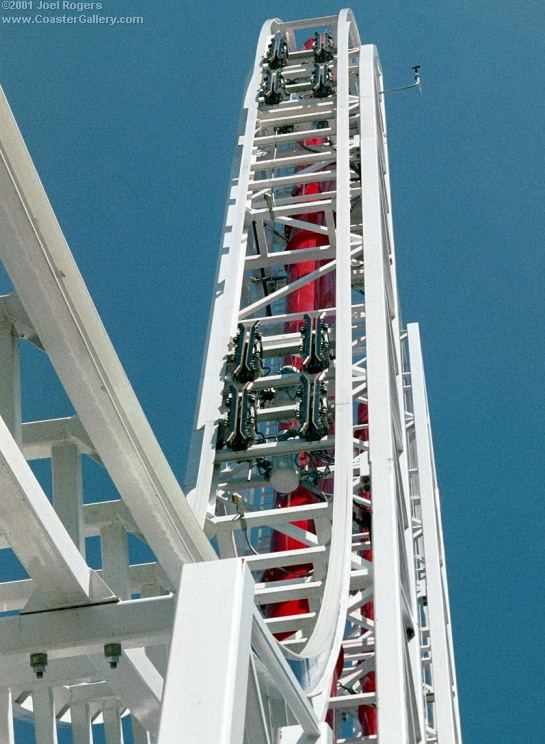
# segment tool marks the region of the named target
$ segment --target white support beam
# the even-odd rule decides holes
[[[168,659],[168,646],[164,644],[146,647],[145,651],[148,657],[152,662],[163,679],[166,675]],[[140,588],[141,596],[143,598],[149,597],[150,598],[162,596],[164,592],[163,587],[157,582],[151,582],[143,584]]]
[[[92,744],[92,729],[90,711],[89,705],[85,703],[75,703],[70,706],[71,724],[73,744]]]
[[[329,245],[325,245],[314,248],[303,248],[296,251],[278,251],[268,255],[269,256],[255,255],[247,256],[245,260],[247,269],[252,270],[281,265],[285,266],[305,261],[320,261],[333,259],[335,255],[335,248]]]
[[[279,525],[298,521],[314,519],[325,519],[330,518],[331,504],[327,502],[319,502],[317,503],[305,504],[292,507],[257,510],[245,512],[245,518],[248,528],[267,526],[274,527],[279,531]],[[229,515],[212,517],[210,521],[218,531],[225,530],[236,530],[241,528],[239,515],[234,513]]]
[[[327,723],[319,723],[319,730],[320,732],[318,737],[306,734],[300,726],[294,726],[282,727],[278,732],[278,737],[275,744],[334,744],[333,732]]]
[[[111,700],[117,697],[108,685],[103,681],[82,685],[68,686],[70,707],[81,703],[88,704],[100,701]]]
[[[196,521],[138,402],[89,295],[46,195],[4,95],[0,91],[0,256],[24,307],[66,391],[118,490],[131,510],[143,534],[174,584],[178,583],[181,561],[215,559],[214,551]]]
[[[51,451],[54,446],[71,443],[76,444],[80,453],[90,455],[94,460],[98,459],[95,449],[79,418],[75,416],[27,422],[22,424],[22,450],[27,460],[43,459],[51,457]]]
[[[23,579],[23,580],[7,582],[0,582],[0,612],[4,612],[22,609],[31,596],[35,588],[35,584],[32,579]],[[160,567],[155,563],[147,563],[143,564],[132,564],[129,568],[129,573],[131,592],[138,593],[142,593],[142,596],[158,596],[163,591],[152,594],[145,594],[141,589],[147,584],[155,584],[163,578]],[[101,576],[102,572],[98,570],[96,575]]]
[[[309,168],[305,168],[305,171],[298,171],[294,174],[286,176],[279,176],[271,178],[265,178],[256,180],[248,184],[248,191],[268,191],[281,188],[290,185],[299,185],[312,182],[314,183],[334,180],[336,171],[327,169],[323,170],[319,169],[319,165]],[[326,113],[331,116],[334,112],[330,110]],[[313,118],[305,113],[304,117]],[[322,115],[321,111],[318,116]]]
[[[92,503],[84,505],[85,536],[87,537],[99,534],[103,527],[118,522],[122,524],[128,532],[132,532],[140,534],[137,526],[133,519],[129,510],[123,500],[112,500]]]
[[[454,661],[446,568],[442,540],[440,505],[433,458],[433,448],[426,389],[425,377],[418,324],[409,324],[407,328],[408,336],[414,416],[419,489],[425,560],[427,608],[431,649],[435,718],[435,727],[441,744],[458,744],[461,740],[456,679]]]
[[[0,678],[15,688],[28,689],[43,686],[33,675],[29,665],[29,654],[37,650],[47,651],[49,662],[43,680],[51,686],[88,681],[106,680],[110,694],[115,694],[149,732],[157,734],[163,679],[146,655],[142,646],[147,637],[154,642],[152,625],[161,615],[163,628],[158,637],[167,640],[172,624],[173,612],[169,612],[167,618],[161,610],[161,603],[148,603],[142,616],[134,602],[122,614],[112,618],[109,613],[92,613],[89,617],[79,611],[67,611],[9,618],[1,620],[0,637],[7,644],[0,654]],[[104,657],[103,647],[106,642],[120,642],[123,652],[116,669],[112,669]],[[133,636],[126,631],[131,623],[141,624],[146,630]],[[111,609],[112,605],[89,608],[95,610]],[[49,633],[47,638],[43,626],[47,626]],[[72,639],[62,638],[72,632]],[[72,616],[65,622],[64,613]],[[92,629],[96,635],[90,638]],[[87,702],[76,698],[75,702]],[[9,648],[10,638],[13,645]]]
[[[49,687],[58,687],[64,685],[75,685],[84,682],[96,682],[96,670],[86,658],[78,657],[67,659],[57,659],[49,662],[43,680],[38,680],[30,666],[29,654],[23,657],[7,658],[1,660],[0,667],[0,694],[16,690],[30,693],[37,688],[43,686],[45,678]]]
[[[215,462],[220,463],[236,461],[240,462],[252,460],[263,457],[274,456],[296,453],[301,450],[301,445],[299,441],[293,440],[260,443],[253,445],[246,450],[242,450],[235,453],[229,450],[220,450],[215,453]],[[317,441],[311,441],[305,442],[305,451],[333,449],[335,441],[334,437],[329,436]]]
[[[311,736],[317,737],[319,733],[319,723],[309,698],[305,695],[277,642],[266,628],[266,624],[257,606],[254,610],[254,623],[252,633],[252,646],[261,662],[270,672],[274,682],[281,692],[286,704],[305,732]]]
[[[256,172],[272,169],[277,170],[296,165],[301,165],[315,163],[323,163],[326,165],[335,161],[335,154],[325,151],[323,152],[311,153],[299,155],[291,155],[284,157],[278,157],[271,159],[264,159],[255,161],[252,165],[252,170]]]
[[[361,156],[362,181],[366,190],[362,202],[365,274],[366,313],[367,376],[369,415],[369,456],[371,468],[373,499],[373,549],[378,708],[378,726],[381,744],[409,744],[404,658],[405,632],[402,619],[400,583],[400,537],[398,533],[398,505],[395,462],[396,454],[392,428],[395,390],[385,382],[390,380],[392,361],[389,348],[391,329],[386,303],[386,289],[382,211],[379,153],[382,135],[377,118],[377,62],[375,46],[367,45],[360,50]]]
[[[253,606],[254,585],[249,571],[240,559],[228,559],[221,561],[183,566],[162,706],[158,744],[209,742],[216,744],[242,744],[243,740]]]
[[[128,535],[124,525],[118,522],[114,522],[102,527],[100,532],[101,538],[102,568],[102,577],[120,599],[129,599],[130,595],[128,543]]]
[[[114,707],[106,706],[103,711],[103,716],[105,740],[106,744],[123,744],[123,735],[120,711],[118,707]]]
[[[13,292],[12,293],[0,296],[0,323],[12,324],[18,337],[22,337],[39,348],[43,348],[37,336],[34,328],[17,294]]]
[[[336,15],[329,16],[325,16],[309,18],[303,20],[286,22],[277,22],[277,28],[280,32],[289,28],[292,31],[310,28],[314,30],[316,28],[326,27],[327,28],[334,27],[338,19]]]
[[[337,696],[330,698],[330,707],[334,709],[353,709],[358,707],[363,704],[376,705],[376,696],[374,692],[367,693],[345,694],[341,696]]]
[[[10,663],[19,660],[28,666],[28,654],[47,650],[50,659],[64,658],[102,653],[104,644],[111,642],[121,642],[124,650],[165,643],[169,640],[174,617],[174,596],[163,596],[154,598],[131,600],[124,602],[93,605],[64,610],[0,618],[0,681],[7,676]]]
[[[261,692],[254,656],[250,653],[248,681],[248,688],[246,709],[245,732],[244,744],[273,744],[269,732],[269,724],[266,713],[265,702]]]
[[[0,694],[14,690],[31,692],[35,689],[46,684],[50,687],[57,689],[62,686],[80,686],[99,682],[95,666],[91,664],[88,657],[82,656],[63,658],[50,659],[44,675],[44,680],[38,680],[30,667],[29,656],[24,657],[6,658],[2,660],[0,671]]]
[[[13,714],[13,704],[12,695],[9,691],[0,693],[0,741],[3,744],[15,744]]]
[[[33,611],[85,603],[92,601],[114,599],[113,595],[96,573],[90,570],[82,556],[74,544],[32,472],[4,421],[0,419],[0,486],[2,490],[2,509],[0,513],[0,528],[23,565],[38,586],[30,601]]]
[[[53,446],[51,452],[53,503],[55,510],[69,535],[82,555],[85,556],[85,539],[83,529],[83,496],[82,475],[79,449],[76,444],[68,443]]]
[[[147,730],[140,724],[138,720],[133,717],[131,720],[131,724],[133,744],[152,744],[151,736]]]
[[[147,656],[143,648],[124,649],[116,669],[111,669],[102,654],[93,655],[91,659],[100,677],[106,681],[108,685],[129,710],[133,716],[150,732],[157,734],[159,722],[160,704],[163,687],[163,679],[151,661]],[[112,636],[112,640],[116,640],[119,636]]]
[[[21,403],[20,380],[19,344],[17,333],[12,323],[1,319],[0,324],[0,414],[17,442],[21,442]]]
[[[57,732],[55,712],[54,695],[53,689],[43,686],[35,689],[32,694],[33,704],[33,711],[35,726],[35,733],[36,741],[40,744],[57,744]]]
[[[336,269],[337,263],[335,258],[298,279],[293,281],[281,288],[272,292],[259,300],[244,308],[239,312],[239,320],[250,318],[256,313],[266,306],[290,294],[304,286],[325,276]],[[346,258],[346,260],[362,250],[358,248],[351,251]]]

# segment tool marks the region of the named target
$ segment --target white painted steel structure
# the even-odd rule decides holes
[[[401,327],[395,271],[382,75],[375,47],[362,46],[351,10],[337,16],[295,22],[267,21],[262,30],[244,104],[244,119],[230,194],[184,496],[140,408],[76,266],[3,94],[0,98],[0,257],[15,289],[0,300],[0,468],[3,496],[0,514],[0,549],[16,553],[29,578],[0,584],[0,741],[14,744],[13,715],[33,716],[38,743],[55,744],[58,724],[71,727],[74,744],[92,744],[92,723],[103,723],[107,744],[123,742],[122,716],[129,712],[136,744],[252,744],[377,741],[381,744],[460,743],[461,739],[439,506],[418,326]],[[32,342],[47,354],[75,409],[73,418],[21,422],[19,343]],[[327,279],[335,300],[311,309],[308,326],[329,325],[329,360],[319,375],[306,375],[285,360],[298,358],[303,312],[289,312],[288,297]],[[219,422],[227,416],[228,391],[234,396],[250,394],[257,434],[238,447],[218,441]],[[236,334],[248,334],[258,322],[264,363],[242,388],[235,384],[232,357]],[[283,64],[286,98],[270,105],[262,97],[267,47],[273,37],[286,39],[290,56]],[[107,469],[121,500],[83,504],[81,456],[91,457]],[[331,89],[313,93],[314,51],[300,41],[327,28],[332,33]],[[317,495],[307,503],[279,508],[273,487],[275,468]],[[305,390],[309,401],[325,406],[326,428],[306,438],[302,409]],[[127,533],[140,535],[154,551],[156,563],[128,565]],[[51,503],[26,462],[51,459],[53,492]],[[85,557],[85,537],[101,537],[102,570],[90,570]],[[290,252],[286,236],[300,231],[320,236],[315,246]],[[361,711],[377,708],[378,734],[362,730]],[[274,535],[282,535],[299,547],[276,551]],[[30,654],[46,654],[42,670],[30,666]],[[373,516],[366,527],[354,519],[354,508]],[[287,267],[313,263],[292,281]],[[300,607],[292,614],[269,612],[279,605]],[[375,671],[377,689],[367,690],[362,682]],[[309,197],[304,184],[320,184]],[[361,609],[373,602],[373,618]],[[368,410],[368,424],[357,417]]]

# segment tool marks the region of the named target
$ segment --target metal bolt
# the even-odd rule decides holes
[[[38,679],[43,679],[45,669],[48,663],[48,658],[46,653],[39,652],[41,653],[34,653],[30,655],[30,665],[35,674]]]
[[[109,643],[104,645],[104,653],[105,657],[109,664],[112,669],[116,669],[120,658],[122,654],[122,648],[120,643]]]

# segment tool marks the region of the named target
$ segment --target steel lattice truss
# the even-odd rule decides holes
[[[71,727],[74,744],[91,744],[93,723],[103,723],[107,744],[122,743],[121,717],[130,714],[135,743],[252,744],[378,741],[382,744],[461,743],[440,511],[418,326],[402,328],[397,295],[382,74],[375,47],[361,45],[352,12],[342,10],[339,16],[287,23],[272,19],[263,26],[244,103],[244,121],[237,148],[238,172],[231,185],[186,483],[182,492],[154,437],[91,301],[4,97],[0,98],[0,257],[15,289],[0,299],[0,413],[1,549],[14,551],[30,578],[0,584],[0,742],[14,742],[13,715],[33,717],[38,743],[54,744],[57,724]],[[24,341],[40,347],[48,356],[77,413],[71,418],[21,423],[19,347]],[[81,457],[90,457],[107,469],[121,500],[83,505]],[[128,565],[127,534],[144,538],[157,558],[153,563]],[[50,458],[54,496],[50,503],[27,461]],[[101,537],[102,570],[92,570],[85,559],[85,536]]]

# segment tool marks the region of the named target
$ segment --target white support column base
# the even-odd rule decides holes
[[[0,694],[0,741],[4,744],[15,744],[14,732],[12,696],[10,692],[5,692]]]
[[[244,744],[272,744],[271,736],[269,731],[270,727],[266,713],[264,701],[261,692],[254,659],[250,654],[246,710],[245,733]]]
[[[193,744],[197,742],[213,742],[217,744],[242,744],[243,740],[250,651],[251,628],[254,606],[254,583],[248,568],[240,558],[183,565],[162,705],[158,744]]]
[[[80,703],[71,705],[71,713],[72,735],[74,744],[92,744],[92,731],[89,705],[84,703]]]
[[[40,744],[58,744],[55,711],[55,706],[53,689],[45,687],[39,687],[32,692],[36,742]]]
[[[146,654],[162,677],[165,679],[168,660],[168,644],[163,644],[161,645],[155,645],[147,647],[145,649]],[[151,597],[163,596],[163,587],[158,583],[154,584],[144,584],[141,589],[141,598]]]
[[[106,744],[124,744],[124,740],[121,721],[120,710],[116,707],[106,707],[103,712],[104,732]]]
[[[283,727],[278,731],[277,744],[333,744],[334,740],[332,731],[327,723],[323,722],[319,724],[320,735],[316,737],[305,733],[300,726],[293,726]]]
[[[152,744],[152,739],[150,734],[133,716],[131,723],[132,732],[133,744]]]
[[[130,710],[132,715],[149,731],[156,735],[158,729],[163,680],[152,663],[147,657],[143,648],[124,649],[116,669],[111,670],[103,655],[96,654],[88,656],[99,674],[120,699],[125,703]]]

